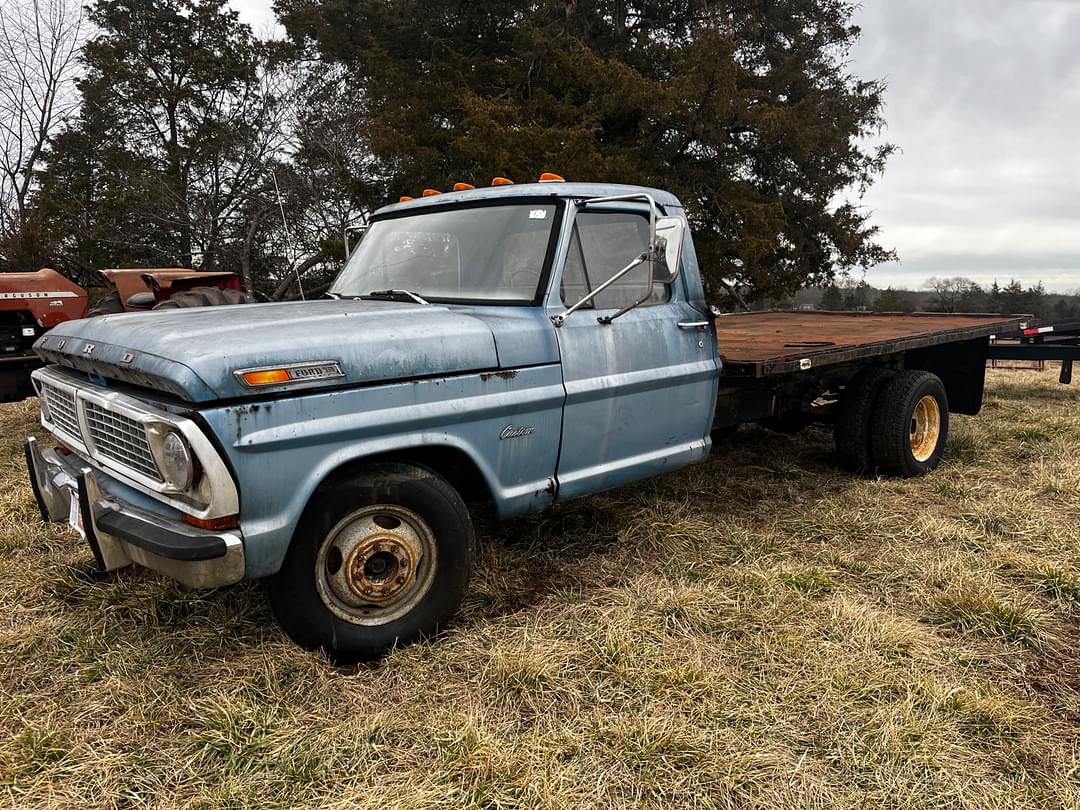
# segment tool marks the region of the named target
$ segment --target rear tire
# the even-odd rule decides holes
[[[270,601],[277,619],[290,638],[307,650],[323,650],[335,662],[344,664],[378,658],[391,649],[438,633],[455,613],[465,593],[477,551],[472,520],[459,494],[444,478],[425,468],[405,463],[383,462],[372,464],[349,477],[320,486],[300,520],[281,570],[269,580]]]
[[[897,374],[884,385],[875,404],[872,425],[872,444],[874,463],[885,473],[902,477],[916,477],[930,472],[938,466],[947,441],[949,422],[949,412],[946,392],[940,379],[934,374],[923,371],[904,371]]]
[[[246,304],[251,302],[243,292],[226,288],[212,287],[195,287],[177,293],[154,307],[155,310],[181,308]]]
[[[862,473],[873,469],[871,427],[874,405],[883,386],[895,373],[891,368],[873,367],[860,371],[849,381],[840,398],[834,436],[838,460],[842,467],[854,473]]]

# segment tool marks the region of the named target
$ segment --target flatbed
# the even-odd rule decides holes
[[[725,315],[716,318],[718,350],[727,375],[761,378],[951,343],[965,342],[1024,329],[1026,319],[1022,317],[982,314],[835,312],[814,312],[773,310]]]
[[[811,423],[836,423],[838,405],[849,388],[873,369],[918,370],[932,373],[942,380],[951,412],[973,415],[981,410],[986,362],[992,336],[1025,330],[1028,317],[993,314],[891,313],[774,310],[716,316],[715,321],[717,351],[722,364],[713,429],[721,431],[752,421],[778,430],[795,431]]]

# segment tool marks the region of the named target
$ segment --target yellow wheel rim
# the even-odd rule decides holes
[[[941,414],[939,404],[933,396],[926,395],[916,405],[911,418],[910,437],[910,445],[912,453],[916,461],[925,462],[931,458],[938,444],[941,428]]]

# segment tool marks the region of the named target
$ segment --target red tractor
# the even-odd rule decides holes
[[[34,394],[28,374],[41,365],[32,348],[37,338],[61,322],[87,317],[141,310],[248,303],[235,272],[201,272],[180,268],[144,269],[113,269],[101,271],[102,280],[84,278],[87,285],[115,288],[90,305],[87,289],[54,269],[46,268],[33,272],[0,272],[0,402],[19,401]]]

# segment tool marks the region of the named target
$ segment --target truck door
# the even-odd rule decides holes
[[[672,284],[656,284],[649,301],[606,324],[597,319],[642,298],[652,281],[652,265],[644,263],[597,296],[591,304],[575,312],[556,328],[566,395],[557,477],[559,498],[587,494],[700,460],[707,454],[718,379],[718,363],[713,329],[704,327],[707,317],[688,303],[687,284],[700,284],[692,248],[682,263],[694,262],[694,274],[683,272]],[[649,220],[643,209],[630,207],[614,210],[578,210],[561,276],[553,286],[548,308],[555,313],[571,305],[622,269],[633,257],[648,248]]]

